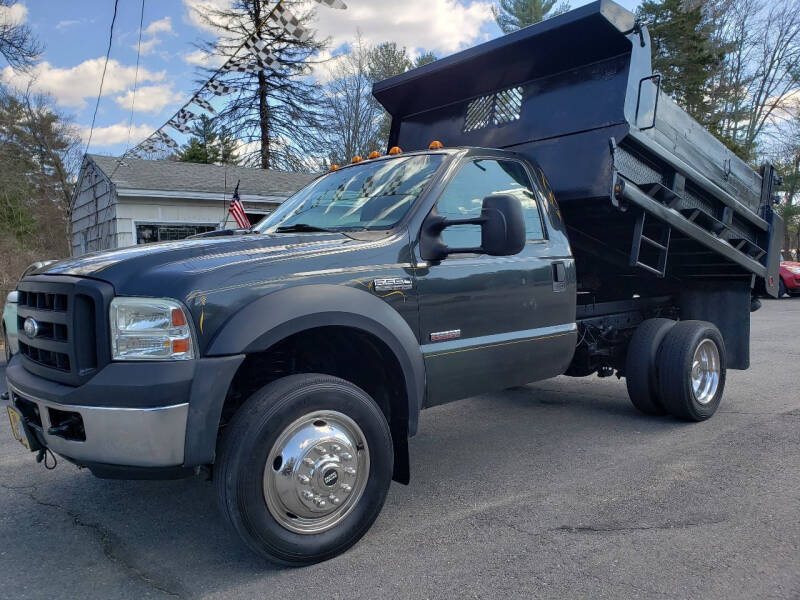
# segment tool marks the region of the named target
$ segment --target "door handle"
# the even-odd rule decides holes
[[[561,292],[565,290],[567,285],[566,268],[565,263],[560,261],[552,263],[553,286],[553,291],[557,292]]]

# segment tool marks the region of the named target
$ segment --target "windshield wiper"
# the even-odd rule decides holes
[[[278,233],[291,232],[332,232],[333,230],[304,223],[297,223],[290,225],[277,227],[275,231]]]

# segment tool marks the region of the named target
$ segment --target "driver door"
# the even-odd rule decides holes
[[[448,219],[479,217],[483,198],[496,193],[516,195],[522,203],[526,222],[526,245],[518,255],[501,257],[475,254],[453,254],[438,262],[423,263],[416,269],[419,300],[421,345],[426,368],[428,406],[556,375],[574,344],[574,315],[565,315],[563,298],[567,287],[554,280],[554,273],[565,273],[565,258],[554,255],[531,176],[525,164],[517,160],[493,157],[481,158],[469,157],[462,160],[462,164],[437,201],[437,211]],[[452,226],[443,231],[443,240],[449,247],[480,247],[480,226]]]

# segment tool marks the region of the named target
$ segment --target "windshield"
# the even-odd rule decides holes
[[[284,230],[345,230],[388,229],[400,222],[444,161],[445,154],[426,154],[374,161],[332,172],[318,179],[287,200],[273,213],[256,225],[255,231],[268,233]]]

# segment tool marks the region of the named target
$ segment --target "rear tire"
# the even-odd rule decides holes
[[[251,550],[273,562],[290,566],[301,566],[329,559],[347,550],[365,534],[381,511],[391,480],[393,465],[393,449],[389,426],[380,408],[363,390],[345,380],[322,374],[299,374],[282,378],[265,386],[249,398],[238,410],[224,432],[215,467],[215,484],[220,508],[227,522]]]
[[[636,329],[630,341],[627,352],[625,371],[626,384],[630,400],[636,409],[647,415],[662,415],[668,414],[658,396],[657,367],[657,358],[659,349],[664,338],[667,334],[676,324],[674,320],[663,318],[654,318],[643,321]]]
[[[726,375],[726,353],[723,339],[717,327],[708,322],[688,320],[679,322],[668,332],[662,344],[658,359],[658,376],[660,396],[664,406],[670,414],[678,418],[690,421],[701,421],[709,418],[716,412],[723,394]]]

